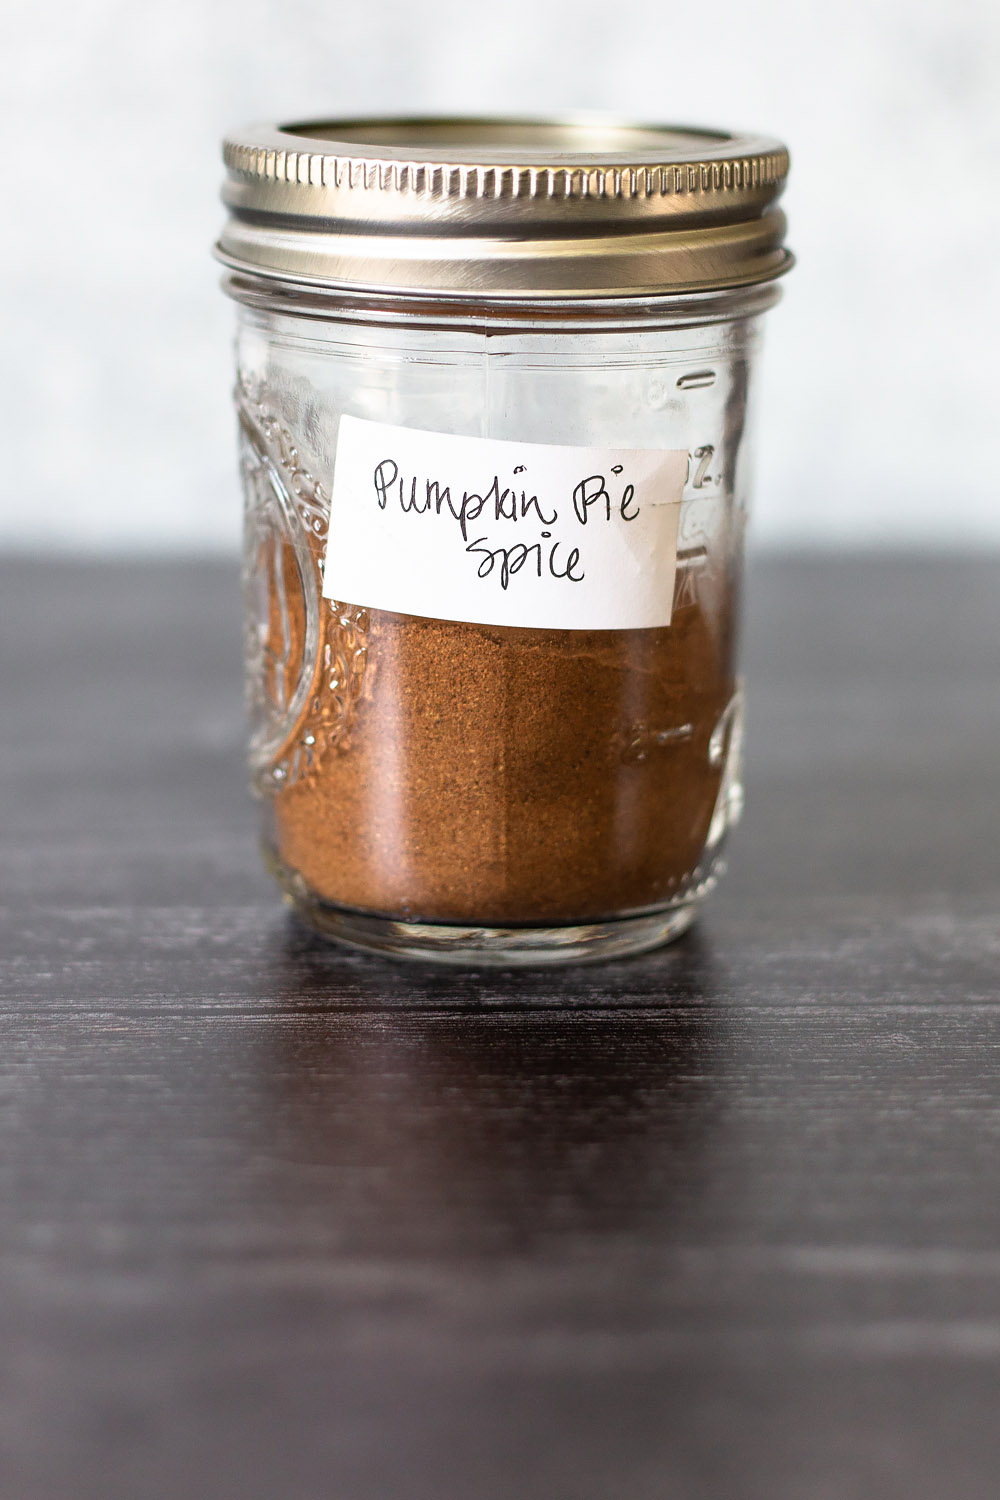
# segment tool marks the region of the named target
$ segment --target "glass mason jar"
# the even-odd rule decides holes
[[[246,504],[245,635],[251,778],[262,805],[264,857],[300,916],[319,932],[371,950],[475,965],[562,962],[641,951],[682,933],[720,873],[724,842],[741,809],[742,693],[736,659],[743,538],[749,490],[749,415],[760,314],[776,300],[775,279],[790,265],[778,199],[788,156],[776,141],[596,121],[370,120],[249,129],[226,142],[228,222],[218,248],[239,311],[236,392]]]

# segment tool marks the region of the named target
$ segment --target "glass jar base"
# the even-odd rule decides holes
[[[695,900],[652,914],[582,924],[532,927],[456,925],[390,919],[342,908],[289,887],[283,880],[286,897],[300,919],[320,935],[359,949],[397,958],[457,966],[503,968],[565,965],[599,961],[642,953],[678,938],[694,922],[699,903]]]

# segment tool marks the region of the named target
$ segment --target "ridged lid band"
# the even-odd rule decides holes
[[[227,223],[217,248],[218,257],[233,270],[305,286],[466,299],[643,296],[734,287],[772,279],[789,268],[784,216],[775,204],[788,172],[788,152],[775,141],[673,127],[647,127],[586,118],[559,121],[447,120],[370,120],[308,123],[284,128],[252,127],[225,141]]]

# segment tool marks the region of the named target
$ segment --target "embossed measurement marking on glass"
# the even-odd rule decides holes
[[[703,388],[713,386],[717,373],[713,370],[701,370],[686,374],[678,378],[676,382],[677,388],[682,390]]]
[[[690,482],[693,489],[700,489],[712,482],[710,475],[706,479],[708,469],[715,451],[714,445],[701,445],[693,451],[692,458],[698,460],[698,465]]]

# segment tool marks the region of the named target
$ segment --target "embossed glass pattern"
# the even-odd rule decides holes
[[[246,503],[245,632],[252,782],[261,800],[266,859],[303,917],[327,933],[391,952],[481,963],[536,962],[635,951],[682,932],[719,874],[726,835],[741,811],[742,696],[736,662],[739,588],[749,475],[749,415],[759,312],[776,297],[769,287],[628,307],[618,319],[583,303],[572,313],[471,318],[443,310],[355,315],[331,302],[298,310],[257,293],[246,297],[239,313],[237,400]],[[328,529],[338,423],[343,414],[432,431],[534,442],[687,451],[671,625],[657,630],[525,630],[401,616],[322,596],[323,555],[339,541]]]

